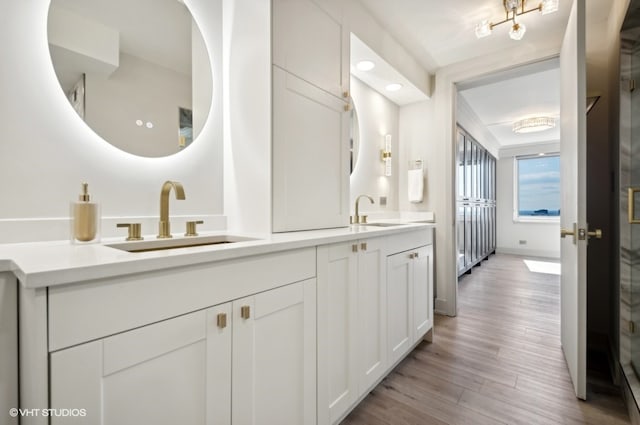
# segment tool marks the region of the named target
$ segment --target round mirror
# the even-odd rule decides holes
[[[357,114],[354,103],[352,103],[351,113],[350,128],[350,173],[352,174],[355,168],[356,163],[358,154],[359,142],[359,126]]]
[[[212,96],[211,68],[204,40],[186,5],[180,0],[51,0],[48,18],[48,39],[52,62],[59,82],[64,92],[81,119],[102,138],[126,152],[145,157],[161,157],[171,155],[189,146],[196,138],[204,125],[211,106]]]

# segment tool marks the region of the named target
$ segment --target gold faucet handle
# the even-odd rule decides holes
[[[141,235],[141,223],[118,223],[115,227],[121,228],[125,227],[128,228],[128,237],[125,239],[128,241],[135,241],[145,239]]]
[[[198,236],[197,229],[197,225],[199,224],[203,224],[203,220],[199,220],[197,221],[187,221],[186,224],[186,232],[183,236]]]
[[[369,216],[365,215],[361,215],[360,218],[360,224],[367,224],[367,217]]]

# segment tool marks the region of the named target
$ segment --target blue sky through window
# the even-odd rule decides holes
[[[542,156],[530,158],[518,158],[518,174],[517,178],[518,188],[518,216],[560,216],[560,159],[558,155],[551,156]]]

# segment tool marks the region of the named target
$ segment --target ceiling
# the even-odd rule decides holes
[[[534,12],[516,18],[528,28],[522,40],[514,41],[508,35],[509,23],[496,26],[490,36],[480,39],[475,37],[475,25],[484,19],[495,22],[504,19],[505,11],[501,0],[458,0],[454,1],[430,0],[360,0],[361,3],[388,32],[413,55],[416,60],[431,73],[445,66],[471,59],[517,49],[559,48],[563,37],[570,10],[572,0],[559,0],[559,9],[556,13],[544,15]],[[535,115],[559,117],[559,101],[560,93],[558,60],[535,67],[530,67],[459,86],[460,95],[480,121],[495,138],[501,147],[559,140],[559,127],[538,133],[514,134],[511,129],[514,121]],[[611,0],[587,0],[587,27],[608,19]],[[534,8],[538,1],[527,1],[526,9]]]
[[[559,62],[557,59],[538,64],[534,67],[513,71],[467,85],[460,85],[458,94],[462,99],[473,111],[480,121],[494,137],[501,147],[548,142],[554,142],[560,140],[559,118],[560,114],[560,77]],[[533,133],[517,134],[511,130],[514,122],[524,118],[540,117],[541,116],[555,118],[557,123],[555,128]]]

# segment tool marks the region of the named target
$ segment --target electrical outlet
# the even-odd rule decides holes
[[[526,245],[527,243],[527,241],[525,240],[519,240],[519,244],[522,245]]]
[[[385,196],[380,196],[379,199],[379,205],[382,206],[386,206],[387,204],[387,197]]]

